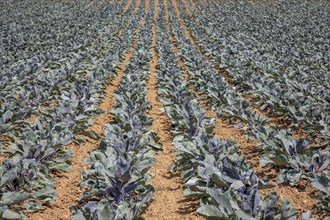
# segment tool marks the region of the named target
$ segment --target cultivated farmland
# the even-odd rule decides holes
[[[74,219],[78,220],[175,219],[266,219],[289,220],[330,219],[330,2],[325,0],[102,0],[9,0],[0,2],[0,209],[0,219]]]

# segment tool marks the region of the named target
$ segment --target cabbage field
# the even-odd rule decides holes
[[[258,219],[295,220],[330,219],[330,0],[90,0],[7,0],[0,3],[0,219],[73,219],[77,220],[176,219],[224,219],[237,220]]]

